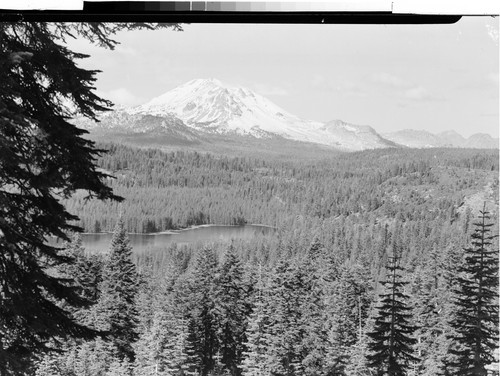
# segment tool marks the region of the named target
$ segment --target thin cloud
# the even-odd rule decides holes
[[[350,81],[335,82],[330,78],[326,78],[322,76],[318,75],[313,76],[311,82],[312,86],[317,89],[329,91],[335,91],[340,92],[345,95],[357,97],[365,97],[372,94],[375,87],[377,95],[381,95],[381,87],[386,89],[384,95],[390,98],[395,98],[409,102],[441,101],[445,99],[435,95],[423,86],[389,73],[384,72],[380,72],[368,76],[366,82],[371,83],[371,85],[362,84]],[[404,103],[399,102],[398,105],[405,106]]]
[[[385,86],[389,88],[393,88],[400,89],[409,88],[414,85],[406,80],[391,74],[383,72],[378,73],[370,75],[370,81],[375,84]]]
[[[367,89],[364,85],[351,81],[346,81],[336,80],[319,75],[314,75],[311,80],[311,85],[314,89],[326,91],[333,91],[340,92],[345,95],[349,96],[358,97],[363,97],[367,96]]]
[[[111,100],[115,104],[127,106],[133,106],[138,105],[144,103],[144,98],[135,95],[125,88],[116,89],[104,92],[99,92],[98,94],[105,99]]]
[[[499,75],[496,71],[479,77],[475,80],[469,80],[462,83],[454,88],[460,90],[492,90],[492,89],[496,92],[498,91],[499,83]]]
[[[284,88],[261,83],[254,85],[255,89],[256,92],[263,96],[286,96],[290,95],[289,91]]]
[[[403,95],[405,99],[418,102],[431,101],[436,101],[443,100],[443,98],[438,97],[430,93],[428,90],[421,86],[418,86],[414,87],[404,91]]]
[[[337,91],[339,91],[349,96],[356,97],[365,97],[367,96],[366,89],[365,87],[359,84],[352,82],[343,82],[337,87]]]
[[[371,83],[376,85],[378,89],[383,88],[387,89],[390,97],[396,96],[401,99],[412,102],[438,101],[444,99],[433,94],[427,89],[424,87],[406,79],[384,72],[381,72],[370,75],[369,80]],[[404,103],[399,102],[397,106],[404,107]]]

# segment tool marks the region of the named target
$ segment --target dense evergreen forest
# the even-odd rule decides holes
[[[86,200],[83,193],[66,202],[69,212],[78,214],[81,220],[80,225],[88,232],[112,231],[119,211],[123,211],[127,230],[131,232],[154,232],[187,227],[202,224],[233,224],[256,223],[280,227],[299,215],[308,221],[322,222],[338,218],[356,218],[361,222],[394,220],[409,221],[455,220],[459,212],[467,208],[462,206],[466,197],[484,189],[485,184],[496,192],[498,181],[498,151],[463,149],[386,149],[347,154],[340,154],[314,161],[295,161],[267,160],[245,157],[231,157],[180,151],[167,153],[154,149],[141,149],[112,144],[98,145],[110,151],[97,161],[99,167],[116,177],[108,182],[116,193],[127,199],[119,209],[117,204]]]
[[[498,331],[498,157],[498,151],[443,149],[415,150],[379,150],[341,155],[315,162],[267,160],[139,149],[108,143],[109,152],[98,160],[99,166],[117,177],[109,181],[115,192],[127,198],[122,207],[77,199],[66,201],[70,212],[79,213],[86,231],[114,231],[112,245],[101,254],[87,254],[77,234],[65,252],[77,261],[69,270],[53,271],[76,278],[81,294],[95,303],[73,313],[81,323],[107,332],[107,337],[89,341],[62,341],[55,345],[65,351],[41,357],[34,370],[35,375],[244,375],[482,375],[486,369],[494,370]],[[263,236],[252,240],[168,248],[162,251],[134,253],[128,242],[127,231],[150,232],[206,223],[239,224],[248,222],[277,226],[276,236]],[[475,319],[481,322],[479,333],[470,330]],[[478,320],[477,307],[485,309]],[[478,301],[474,291],[483,291]]]

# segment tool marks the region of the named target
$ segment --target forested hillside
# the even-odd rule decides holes
[[[295,161],[265,160],[247,157],[229,157],[180,151],[167,153],[156,150],[139,149],[113,144],[99,145],[110,151],[98,160],[98,166],[117,178],[109,181],[115,192],[127,200],[122,204],[127,230],[131,232],[154,232],[203,224],[231,224],[258,223],[278,227],[298,216],[315,221],[352,217],[362,222],[394,220],[410,221],[419,220],[430,221],[438,219],[452,221],[457,220],[457,211],[465,212],[464,200],[488,186],[496,192],[498,169],[498,151],[458,149],[388,149],[336,155],[316,161]],[[66,202],[70,212],[79,214],[83,228],[88,232],[112,231],[118,211],[118,204],[84,200],[83,194]]]

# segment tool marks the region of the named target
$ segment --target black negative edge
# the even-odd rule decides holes
[[[0,10],[0,21],[7,22],[35,21],[44,22],[83,22],[87,21],[104,22],[154,22],[177,23],[255,23],[259,24],[272,23],[311,24],[438,24],[452,24],[461,19],[462,15],[431,15],[395,14],[388,12],[249,12],[229,12],[205,11],[201,12],[163,11],[154,12],[148,11],[128,11],[120,8],[107,11],[99,7],[86,7],[81,11],[10,11]]]

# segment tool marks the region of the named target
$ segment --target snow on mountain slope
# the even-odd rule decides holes
[[[368,149],[378,148],[397,147],[398,145],[380,136],[373,128],[369,126],[349,124],[340,120],[334,120],[325,124],[319,130],[328,134],[325,137],[329,139],[331,143],[336,143],[340,148],[358,151]]]
[[[390,133],[384,134],[383,135],[385,138],[396,143],[409,147],[420,148],[424,148],[437,147],[442,146],[441,140],[438,136],[431,133],[423,130],[418,130],[406,129]]]
[[[221,135],[242,136],[250,136],[259,139],[280,137],[296,141],[316,143],[347,151],[406,146],[419,148],[436,147],[469,147],[498,148],[498,139],[484,134],[477,134],[466,139],[453,130],[436,134],[421,130],[404,130],[380,135],[372,127],[350,124],[337,119],[326,123],[302,119],[286,111],[262,96],[245,88],[228,86],[215,79],[195,79],[175,88],[157,97],[143,105],[132,108],[119,107],[114,111],[102,113],[98,124],[83,118],[73,120],[76,125],[95,132],[128,134],[157,135],[188,141],[202,142],[207,136],[217,138]]]
[[[324,144],[347,150],[359,150],[395,146],[394,144],[383,140],[371,127],[369,132],[359,126],[350,125],[342,122],[328,125],[317,121],[305,120],[289,113],[262,96],[247,89],[228,86],[215,79],[196,79],[178,87],[158,97],[143,105],[127,110],[128,114],[148,114],[158,116],[165,116],[172,114],[180,119],[187,125],[197,130],[214,133],[234,133],[244,135],[250,135],[258,138],[269,137],[276,135],[293,140]]]
[[[127,110],[132,114],[149,114],[159,116],[173,114],[190,126],[196,129],[216,133],[226,133],[231,132],[258,137],[262,137],[269,133],[303,141],[310,141],[310,131],[321,126],[320,122],[305,121],[287,112],[265,98],[247,89],[230,87],[215,79],[197,79],[180,86],[158,97],[143,105]]]
[[[163,116],[157,116],[146,114],[131,114],[122,109],[100,113],[98,124],[87,118],[80,117],[72,121],[78,126],[85,129],[91,129],[97,131],[108,131],[119,130],[123,132],[135,133],[162,132],[177,130],[186,130],[192,133],[192,130],[184,125],[182,121],[171,114],[166,114]]]

